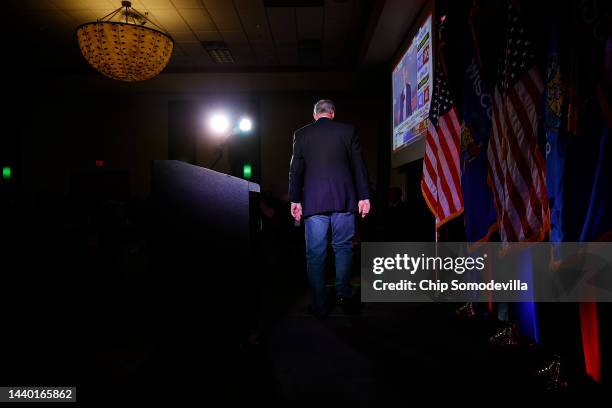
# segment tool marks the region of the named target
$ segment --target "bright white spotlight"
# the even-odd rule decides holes
[[[239,129],[243,132],[247,132],[251,130],[252,128],[252,121],[248,118],[242,118],[239,123]]]
[[[215,114],[211,116],[209,123],[211,129],[214,133],[221,134],[226,133],[228,130],[230,125],[229,123],[229,119],[226,115],[222,114]]]

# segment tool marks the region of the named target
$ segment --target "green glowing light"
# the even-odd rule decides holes
[[[248,179],[250,179],[252,175],[252,168],[251,164],[247,164],[249,163],[243,165],[243,178]]]

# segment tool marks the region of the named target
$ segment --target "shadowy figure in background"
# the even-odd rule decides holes
[[[406,204],[402,199],[402,190],[398,187],[392,187],[387,191],[388,206],[385,212],[383,224],[383,228],[385,241],[396,242],[407,241],[410,237],[409,214],[408,208]]]

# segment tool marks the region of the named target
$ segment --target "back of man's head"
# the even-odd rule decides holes
[[[313,116],[317,120],[321,117],[333,118],[335,114],[335,106],[332,100],[326,99],[321,99],[314,105]]]

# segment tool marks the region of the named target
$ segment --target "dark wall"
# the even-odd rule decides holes
[[[67,193],[74,174],[95,169],[95,160],[104,160],[104,170],[125,170],[129,176],[130,194],[135,197],[147,196],[150,188],[150,164],[152,160],[168,158],[168,148],[183,149],[192,156],[186,159],[202,166],[210,166],[216,154],[216,141],[206,132],[204,117],[189,124],[172,122],[179,113],[175,109],[172,115],[169,107],[177,103],[207,106],[216,100],[251,100],[259,107],[254,122],[260,137],[261,187],[281,197],[285,194],[293,131],[312,121],[312,106],[319,98],[332,98],[337,102],[338,120],[354,123],[359,132],[372,183],[377,182],[379,142],[388,136],[385,132],[387,100],[384,86],[374,86],[376,82],[387,84],[383,75],[366,74],[361,78],[356,73],[270,73],[243,74],[167,74],[142,84],[118,83],[99,76],[66,76],[56,75],[40,78],[34,83],[25,83],[23,89],[13,89],[13,104],[5,114],[15,126],[15,138],[20,141],[19,157],[21,161],[19,172],[23,191],[33,193]],[[196,136],[195,151],[189,141],[169,140],[168,135],[179,127],[187,127]],[[221,171],[229,171],[226,155],[216,167]]]

